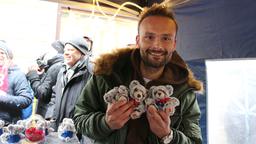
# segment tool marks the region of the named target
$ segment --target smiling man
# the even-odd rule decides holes
[[[202,142],[201,133],[199,125],[200,112],[194,91],[201,90],[201,83],[195,79],[185,63],[176,51],[176,37],[178,26],[171,9],[155,3],[152,7],[144,9],[141,15],[138,26],[138,34],[136,38],[137,48],[124,49],[108,54],[103,55],[96,61],[93,78],[88,83],[84,89],[76,105],[74,118],[77,131],[91,138],[96,144],[158,144],[162,143],[167,144],[171,143],[176,144],[187,144],[196,143],[200,144]],[[130,116],[134,109],[135,105],[132,101],[120,101],[110,104],[106,104],[103,99],[104,94],[116,86],[123,85],[128,86],[132,80],[137,80],[148,89],[152,86],[167,85],[172,85],[174,89],[172,96],[176,97],[180,101],[180,105],[176,109],[174,115],[169,115],[169,112],[173,109],[159,110],[152,106],[146,107],[146,111],[139,119],[131,119]]]
[[[55,120],[55,124],[54,128],[57,129],[57,128],[64,118],[72,118],[74,111],[75,104],[84,86],[91,75],[87,67],[89,58],[90,51],[90,47],[91,43],[83,37],[78,37],[80,38],[75,38],[70,40],[65,43],[64,52],[64,62],[63,66],[60,70],[58,75],[56,84],[53,89],[53,93],[52,98],[50,104],[51,105],[46,114],[46,119],[51,119]]]

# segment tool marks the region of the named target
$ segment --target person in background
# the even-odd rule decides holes
[[[92,56],[93,45],[93,41],[90,37],[86,36],[83,36],[83,38],[87,41],[88,45],[88,49],[89,47],[87,54],[88,58],[87,65],[86,63],[87,68],[91,74],[92,72],[93,74],[94,62],[92,60],[93,54]]]
[[[32,102],[33,96],[31,93],[31,90],[28,82],[24,73],[19,69],[17,65],[14,64],[12,60],[13,58],[13,54],[11,50],[4,41],[0,41],[0,119],[5,121],[7,125],[11,123],[15,123],[22,118],[22,110],[29,106]]]
[[[54,41],[51,45],[59,54],[63,54],[64,52],[64,46],[65,42],[60,40],[58,40]]]
[[[61,45],[62,46],[60,41],[56,41],[53,43],[59,43],[59,45],[55,44],[56,45],[51,44],[55,50],[51,52],[48,52],[44,54],[37,59],[37,65],[30,66],[27,75],[26,76],[30,83],[31,87],[32,88],[34,92],[34,96],[38,99],[38,103],[36,111],[36,113],[42,115],[40,116],[45,117],[46,112],[49,106],[49,103],[51,99],[52,93],[52,87],[56,84],[57,78],[59,71],[62,66],[64,60],[63,58],[63,54],[61,54]]]
[[[86,39],[82,37],[78,37],[70,40],[65,43],[64,52],[64,63],[58,74],[56,85],[54,86],[53,91],[52,99],[51,101],[52,107],[47,111],[46,118],[47,119],[55,120],[54,127],[55,131],[64,118],[72,118],[74,113],[74,107],[81,92],[87,81],[91,77],[91,73],[88,70],[87,66],[90,54],[90,42]]]
[[[76,105],[75,110],[74,120],[77,131],[91,138],[94,143],[101,144],[158,144],[162,143],[167,144],[190,144],[194,143],[198,144],[202,143],[201,131],[199,126],[200,112],[195,93],[195,91],[202,89],[201,82],[195,79],[186,64],[179,55],[176,50],[176,38],[178,26],[171,8],[159,4],[155,4],[149,8],[145,8],[140,17],[138,25],[138,34],[136,37],[136,48],[131,48],[116,50],[115,52],[103,55],[96,61],[94,68],[94,74],[85,87]],[[142,85],[148,89],[153,86],[166,85],[172,85],[174,89],[172,96],[177,98],[181,103],[176,108],[174,115],[170,116],[169,113],[173,109],[159,110],[153,105],[146,107],[146,111],[139,119],[131,119],[130,116],[137,104],[132,101],[127,101],[123,100],[108,104],[105,102],[103,97],[105,93],[117,86],[122,85],[129,87],[130,82],[137,79]]]

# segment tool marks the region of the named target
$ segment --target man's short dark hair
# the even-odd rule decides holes
[[[141,12],[140,17],[138,24],[138,32],[139,34],[140,25],[142,21],[146,18],[150,16],[160,16],[169,18],[173,20],[176,26],[176,32],[178,31],[178,27],[177,22],[174,16],[174,12],[171,10],[173,9],[162,4],[158,4],[156,3],[154,4],[150,7],[148,8],[149,7],[143,8],[145,9]]]

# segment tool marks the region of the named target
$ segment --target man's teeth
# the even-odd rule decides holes
[[[161,52],[150,52],[150,54],[156,56],[160,56],[164,54]]]

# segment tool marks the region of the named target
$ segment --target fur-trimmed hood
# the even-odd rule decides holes
[[[167,74],[163,74],[163,78],[160,80],[170,82],[174,84],[178,84],[183,83],[187,81],[188,85],[198,91],[202,92],[203,90],[202,81],[201,83],[198,79],[197,81],[194,76],[192,71],[189,69],[187,65],[183,60],[178,54],[175,50],[171,59],[171,60],[166,66],[165,71],[169,71],[165,73]],[[113,68],[115,64],[121,61],[122,57],[126,57],[130,55],[131,55],[131,59],[133,66],[137,72],[138,70],[139,72],[139,64],[138,62],[140,58],[139,51],[139,49],[133,48],[123,48],[121,49],[117,49],[111,52],[112,53],[107,53],[102,55],[95,61],[94,72],[95,75],[109,75],[113,72]]]

